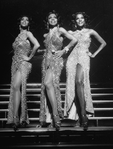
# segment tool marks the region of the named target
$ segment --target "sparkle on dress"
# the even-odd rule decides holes
[[[46,50],[43,56],[42,67],[42,78],[41,93],[41,97],[40,102],[41,100],[40,109],[40,114],[39,118],[40,122],[51,122],[51,115],[49,109],[47,105],[46,95],[45,94],[45,90],[44,79],[46,75],[46,71],[49,69],[53,70],[52,71],[53,77],[53,82],[55,93],[56,98],[57,102],[57,106],[58,112],[60,117],[63,117],[61,105],[61,99],[60,88],[59,84],[61,71],[63,67],[63,57],[59,58],[55,56],[57,55],[53,54],[53,51],[61,50],[62,46],[62,38],[58,36],[60,36],[59,28],[55,28],[52,33],[50,32],[46,37],[45,41],[44,41],[46,49]]]
[[[26,83],[28,76],[28,75],[30,72],[32,67],[31,63],[28,62],[24,60],[23,59],[22,57],[23,55],[28,56],[29,52],[30,54],[31,48],[30,43],[27,39],[27,37],[26,32],[23,32],[19,34],[15,40],[12,46],[13,46],[14,52],[14,56],[12,58],[11,75],[11,79],[10,96],[9,103],[8,110],[9,108],[8,114],[8,118],[7,123],[13,123],[15,121],[14,108],[14,97],[15,99],[14,94],[14,86],[13,88],[14,80],[14,76],[17,71],[20,71],[22,77],[21,80],[22,78],[21,99],[21,107],[20,124],[22,121],[26,121],[28,124],[29,122],[27,109],[26,94]],[[19,118],[17,116],[16,121],[17,122],[19,122]]]
[[[74,35],[74,36],[78,41],[77,45],[75,47],[69,56],[67,60],[66,69],[67,79],[66,86],[65,103],[65,111],[64,109],[65,115],[67,115],[73,106],[73,102],[75,97],[75,86],[76,68],[77,64],[80,64],[82,66],[84,78],[84,93],[86,104],[86,111],[92,113],[93,115],[94,111],[92,101],[91,93],[90,88],[89,74],[90,66],[90,58],[87,53],[89,51],[89,47],[91,42],[91,40],[88,34],[84,33],[87,31],[85,30],[81,31],[83,32],[77,31],[71,33]]]

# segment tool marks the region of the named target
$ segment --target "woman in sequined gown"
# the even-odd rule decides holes
[[[63,116],[61,104],[61,98],[59,82],[60,80],[60,76],[63,66],[63,60],[62,56],[65,51],[69,48],[75,44],[76,40],[72,35],[67,32],[64,28],[60,27],[59,28],[57,15],[55,12],[51,12],[48,16],[47,20],[49,29],[49,31],[48,33],[44,35],[45,39],[45,41],[44,41],[46,49],[43,57],[42,68],[42,76],[41,95],[40,114],[39,119],[41,127],[42,125],[43,127],[45,123],[52,123],[51,127],[52,126],[53,126],[57,129],[61,128],[60,127],[61,121],[60,123],[60,118],[63,118]],[[62,34],[68,38],[70,40],[71,40],[69,44],[62,50],[63,42],[63,37],[61,36]],[[50,107],[49,105],[50,103]]]
[[[90,66],[90,57],[93,58],[105,47],[106,43],[98,33],[92,29],[87,28],[87,19],[86,14],[82,12],[78,12],[75,16],[75,24],[76,30],[74,31],[69,31],[77,40],[78,41],[76,45],[71,52],[67,60],[66,68],[67,78],[66,86],[65,103],[65,116],[68,116],[69,119],[78,120],[78,114],[76,105],[75,92],[76,94],[75,90],[76,88],[78,98],[79,100],[80,108],[81,126],[85,127],[84,128],[88,126],[88,121],[87,112],[92,115],[94,115],[94,111],[93,107],[91,94],[90,87],[90,80],[89,76]],[[91,36],[93,36],[100,42],[100,46],[98,47],[97,51],[93,53],[93,54],[89,52],[89,49],[91,41]]]
[[[40,46],[38,42],[31,32],[29,30],[29,26],[30,20],[29,22],[29,17],[25,16],[22,16],[20,19],[20,23],[19,27],[20,31],[19,35],[17,36],[12,46],[13,46],[14,51],[14,55],[12,59],[11,75],[11,79],[10,96],[8,110],[8,115],[7,124],[9,124],[15,129],[21,124],[22,127],[26,126],[26,124],[29,124],[28,114],[27,110],[26,91],[26,84],[27,79],[32,67],[32,63],[28,62],[33,56],[38,47]],[[19,114],[19,106],[21,106],[21,113],[19,117]],[[30,41],[33,45],[32,47],[30,43]]]

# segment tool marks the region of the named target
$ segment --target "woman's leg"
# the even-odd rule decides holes
[[[52,70],[48,69],[50,70],[47,70],[46,76],[44,82],[44,83],[46,87],[47,94],[51,105],[52,107],[53,115],[57,115],[58,114],[57,107],[57,103],[56,99],[55,94],[53,83],[53,75]]]
[[[17,117],[18,119],[18,113],[20,102],[20,90],[21,78],[21,74],[18,70],[14,76],[13,87],[14,95],[13,100],[14,98],[14,119],[16,120]]]
[[[76,81],[77,93],[80,105],[81,111],[82,122],[83,126],[86,122],[86,126],[87,124],[86,121],[87,123],[86,110],[86,105],[84,93],[84,76],[83,72],[84,74],[82,66],[79,64],[77,64],[76,69]]]
[[[54,120],[55,121],[55,125],[58,125],[56,124],[60,125],[58,123],[60,123],[60,119],[58,115],[57,104],[56,95],[55,97],[55,92],[53,84],[53,73],[51,69],[48,69],[46,73],[46,77],[45,78],[44,83],[46,87],[47,94],[52,108]]]
[[[31,64],[27,62],[23,62],[23,64],[21,66],[21,79],[22,83],[21,92],[21,112],[20,119],[21,127],[26,127],[27,124],[29,124],[29,120],[27,106],[26,90],[27,80],[29,73],[31,69]]]

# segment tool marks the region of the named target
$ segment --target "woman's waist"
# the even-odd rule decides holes
[[[49,56],[45,57],[46,61],[56,61],[64,59],[61,57],[59,57],[55,54],[50,55],[52,56],[48,55]]]
[[[81,48],[75,47],[77,48],[74,48],[73,52],[77,54],[77,53],[80,54],[84,54],[88,52],[90,50],[87,48]]]
[[[83,51],[79,50],[75,50],[73,51],[72,51],[69,57],[75,59],[88,58],[89,58],[88,54],[87,53],[88,50],[84,51],[86,50]]]
[[[21,52],[15,52],[14,56],[12,57],[18,58],[22,58],[24,56],[28,56],[29,54],[29,52],[25,52],[24,50],[24,52],[20,51]]]
[[[47,46],[46,48],[48,52],[52,52],[55,51],[53,52],[58,51],[62,49],[62,46],[56,46],[50,45],[52,46]]]
[[[20,63],[25,62],[23,61],[27,62],[28,61],[24,60],[23,56],[28,56],[26,54],[24,55],[23,53],[22,55],[16,56],[17,55],[13,56],[12,60],[13,58],[13,61]]]
[[[25,65],[29,65],[27,66],[32,65],[30,62],[23,60],[19,60],[15,59],[17,60],[13,59],[12,64],[16,64],[18,66]]]
[[[52,50],[47,52],[46,54],[46,58],[50,59],[56,57],[57,56],[56,52],[57,50],[52,49]]]

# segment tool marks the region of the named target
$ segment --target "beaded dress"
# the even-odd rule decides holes
[[[65,103],[65,109],[64,111],[66,116],[68,112],[70,118],[73,119],[78,119],[78,114],[77,116],[76,107],[74,103],[73,105],[75,98],[75,84],[76,72],[76,68],[77,64],[80,64],[82,66],[83,72],[84,77],[83,75],[84,81],[83,79],[84,87],[84,93],[86,105],[86,111],[93,114],[94,112],[92,101],[91,93],[90,88],[89,74],[90,68],[90,58],[87,53],[89,51],[89,47],[91,42],[91,40],[88,34],[86,34],[86,29],[82,29],[84,30],[82,32],[78,30],[74,32],[71,32],[77,40],[78,41],[77,44],[69,56],[67,60],[66,67],[67,79],[66,86]]]
[[[46,50],[43,56],[42,67],[42,81],[41,90],[41,94],[40,103],[41,101],[40,108],[40,112],[39,121],[42,122],[51,122],[51,116],[48,104],[47,103],[47,97],[45,91],[44,79],[46,75],[47,70],[50,69],[52,70],[53,86],[54,86],[55,94],[57,102],[57,107],[59,116],[62,117],[63,117],[61,105],[61,99],[60,88],[59,84],[61,71],[63,67],[63,59],[61,56],[60,58],[56,57],[55,53],[54,52],[58,50],[61,50],[63,44],[62,43],[62,38],[60,37],[60,33],[59,28],[56,27],[50,31],[47,35],[44,42],[45,44]]]
[[[28,56],[28,55],[31,51],[31,48],[29,40],[27,40],[27,38],[26,31],[24,31],[20,33],[15,40],[12,46],[13,46],[14,52],[14,56],[12,58],[11,75],[11,79],[10,94],[9,104],[8,109],[9,109],[8,114],[8,118],[7,123],[13,123],[14,121],[19,122],[19,117],[17,117],[15,121],[14,116],[15,118],[14,113],[14,99],[15,101],[13,85],[14,80],[14,76],[17,71],[20,71],[22,78],[21,96],[21,107],[20,124],[23,121],[27,122],[28,124],[29,122],[27,109],[26,92],[26,83],[28,76],[29,72],[30,73],[32,65],[28,62],[24,60],[23,59],[22,57],[23,55]]]

